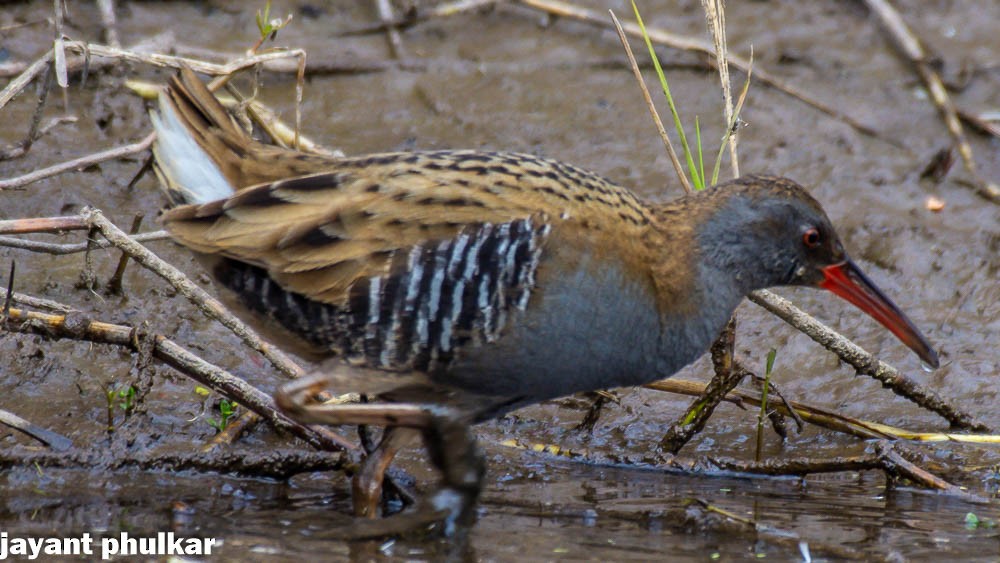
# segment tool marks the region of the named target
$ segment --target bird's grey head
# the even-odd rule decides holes
[[[823,209],[801,186],[788,179],[763,176],[746,176],[711,189],[705,196],[716,200],[715,210],[697,229],[699,247],[705,262],[732,276],[741,292],[781,285],[800,285],[819,286],[825,279],[824,268],[843,262],[848,258],[839,239]]]
[[[805,285],[826,289],[852,303],[881,323],[918,354],[927,365],[937,367],[940,361],[933,347],[901,310],[849,259],[827,216],[820,206],[802,187],[787,179],[761,176],[747,176],[716,188],[703,196],[715,200],[710,214],[697,228],[698,245],[705,267],[714,270],[714,280],[733,280],[717,290],[731,299],[757,289],[783,285]]]

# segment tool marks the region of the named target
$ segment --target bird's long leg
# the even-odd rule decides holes
[[[281,387],[275,395],[276,405],[287,414],[300,422],[335,425],[344,424],[373,424],[390,428],[371,461],[363,463],[362,472],[371,475],[381,475],[396,452],[417,429],[422,435],[431,460],[442,474],[441,486],[424,510],[439,514],[445,519],[447,533],[453,532],[456,526],[471,523],[472,509],[479,494],[485,469],[485,464],[478,450],[474,436],[470,431],[470,416],[457,407],[434,404],[383,403],[379,404],[331,404],[314,402],[314,396],[333,380],[323,374],[314,374],[291,382]],[[379,452],[384,443],[387,448]]]
[[[388,468],[398,451],[413,441],[416,433],[413,429],[398,427],[387,427],[377,447],[370,451],[352,480],[352,495],[355,515],[361,517],[376,518],[378,514],[378,508],[382,499],[383,485]]]

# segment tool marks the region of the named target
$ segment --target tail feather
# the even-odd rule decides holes
[[[233,175],[224,173],[224,168],[236,162],[222,151],[213,150],[230,143],[220,143],[222,137],[228,137],[232,140],[245,143],[251,139],[234,124],[226,111],[190,69],[182,69],[180,73],[172,78],[168,89],[160,96],[157,110],[151,110],[150,115],[157,137],[153,147],[155,170],[172,204],[203,203],[229,197],[241,186],[235,184]]]
[[[149,112],[158,137],[153,147],[155,169],[173,205],[200,204],[227,198],[248,187],[323,171],[336,164],[336,158],[305,153],[258,142],[244,131],[192,70],[184,68],[170,80],[168,87],[159,97],[158,108]]]

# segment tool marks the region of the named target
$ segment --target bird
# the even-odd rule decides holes
[[[172,239],[193,251],[245,314],[269,336],[318,362],[316,372],[278,388],[275,404],[302,423],[385,425],[387,430],[354,479],[355,513],[374,517],[384,471],[399,448],[420,435],[442,482],[425,504],[453,526],[470,521],[486,470],[470,427],[524,406],[584,391],[639,385],[670,376],[705,353],[748,292],[781,285],[823,288],[851,302],[886,327],[929,366],[938,367],[938,355],[926,338],[853,262],[820,204],[799,184],[780,176],[748,175],[670,201],[650,202],[597,174],[563,162],[528,154],[466,150],[395,152],[345,157],[324,156],[262,143],[246,132],[189,68],[174,74],[150,114],[157,137],[153,146],[154,168],[171,205],[161,218]],[[354,404],[320,403],[318,391],[365,392],[371,402]]]

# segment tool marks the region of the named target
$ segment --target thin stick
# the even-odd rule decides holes
[[[99,9],[103,28],[104,26],[105,39],[110,46],[114,48],[121,48],[121,44],[117,32],[117,23],[115,11],[114,0],[97,0],[97,4]]]
[[[81,169],[103,162],[139,153],[147,150],[155,138],[155,134],[151,134],[139,142],[102,151],[48,167],[21,176],[0,181],[0,190],[20,188],[34,182],[66,172]]]
[[[789,301],[767,290],[757,290],[748,296],[749,300],[763,307],[807,335],[815,341],[836,354],[844,361],[852,366],[861,374],[867,375],[877,380],[897,394],[945,418],[953,427],[980,432],[991,432],[990,427],[932,391],[906,377],[893,367],[879,360],[859,346],[796,307]]]
[[[404,58],[405,53],[403,49],[401,38],[399,31],[393,23],[396,19],[391,3],[387,0],[375,0],[376,7],[379,18],[384,26],[391,52],[393,58],[398,59]]]
[[[129,255],[123,251],[113,276],[108,283],[108,291],[116,294],[120,294],[122,290],[122,283],[125,271],[128,263]],[[136,213],[129,231],[130,235],[135,235],[138,231],[144,218],[144,213]]]
[[[242,58],[222,64],[217,64],[191,58],[166,55],[154,53],[143,53],[99,44],[75,42],[66,42],[66,50],[85,53],[92,57],[110,58],[168,68],[179,69],[186,66],[199,73],[217,76],[229,75],[243,69],[262,63],[267,69],[267,63],[284,59],[293,58],[305,59],[305,51],[298,49],[271,51]]]
[[[725,398],[743,379],[749,372],[735,368],[733,357],[733,349],[735,342],[735,315],[729,321],[710,349],[715,374],[705,388],[703,393],[692,403],[681,417],[668,428],[660,442],[660,447],[665,451],[675,455],[695,435],[702,430],[717,407]]]
[[[0,236],[0,247],[16,248],[41,253],[56,255],[67,255],[86,251],[88,247],[88,242],[65,244],[49,243],[31,240],[27,240],[14,237]],[[131,240],[142,243],[170,239],[166,230],[157,231],[130,235]],[[113,246],[108,240],[97,240],[92,248],[106,248]],[[0,221],[0,232],[2,232],[2,226],[4,222]]]
[[[74,216],[46,217],[6,220],[0,220],[0,233],[7,234],[52,233],[60,233],[65,231],[90,229],[90,227],[80,215],[72,215]]]
[[[854,436],[863,439],[895,439],[899,436],[876,429],[880,426],[867,421],[857,420],[817,406],[789,400],[787,404],[772,402],[770,407],[786,415],[793,416],[797,415],[806,422],[822,428]],[[654,390],[693,396],[703,396],[706,391],[706,383],[671,378],[643,386]],[[761,393],[743,389],[735,389],[726,394],[725,400],[738,406],[760,406],[762,401]],[[735,362],[735,370],[747,370],[739,362]]]
[[[73,311],[73,307],[51,300],[36,297],[15,292],[11,296],[13,302],[33,308],[46,310],[64,314]]]
[[[713,38],[716,66],[722,87],[724,107],[724,115],[727,126],[727,134],[733,179],[740,177],[737,150],[738,134],[733,130],[734,116],[729,69],[729,60],[725,26],[725,9],[719,0],[701,0],[708,24],[709,30]],[[750,74],[752,67],[752,61],[747,66],[746,72]]]
[[[658,114],[628,41],[620,23],[613,11],[609,11],[620,40],[626,52],[630,67],[641,90],[658,132],[666,148],[677,175],[686,193],[692,193],[693,191],[667,133]]]
[[[967,171],[973,178],[977,194],[994,203],[1000,203],[1000,185],[986,180],[981,175],[954,104],[948,95],[945,87],[939,76],[934,70],[919,39],[911,32],[899,13],[887,0],[864,0],[869,9],[879,16],[885,28],[895,40],[901,51],[915,67],[926,86],[932,100],[938,109],[957,147]]]
[[[234,315],[221,303],[191,281],[181,272],[132,239],[107,219],[98,209],[85,209],[80,216],[96,227],[116,247],[127,253],[137,262],[164,279],[207,315],[227,327],[250,347],[263,355],[277,368],[283,373],[291,377],[298,377],[305,371],[283,352],[265,341],[254,331]]]
[[[50,50],[45,54],[30,65],[5,87],[0,93],[0,110],[4,107],[36,78],[40,74],[46,70],[51,63],[53,58],[53,52]]]
[[[44,428],[38,426],[8,411],[0,409],[0,423],[19,431],[41,442],[50,448],[56,451],[66,451],[72,447],[72,441],[64,436]]]

